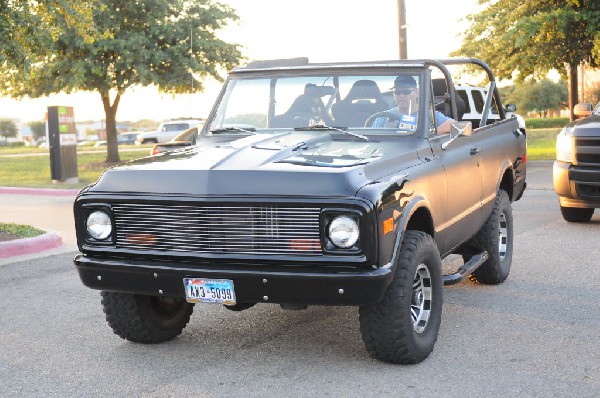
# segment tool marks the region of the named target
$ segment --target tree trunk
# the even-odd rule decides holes
[[[574,112],[574,107],[578,102],[578,64],[569,64],[569,105],[570,121],[574,121],[576,118]]]
[[[106,128],[107,150],[107,156],[105,162],[108,163],[120,162],[120,158],[118,150],[116,120],[116,114],[120,98],[120,93],[116,93],[115,99],[112,105],[110,103],[110,96],[108,91],[104,92],[101,92],[101,96],[106,116]]]

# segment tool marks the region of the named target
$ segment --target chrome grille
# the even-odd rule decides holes
[[[577,164],[581,166],[600,166],[600,139],[596,137],[577,137],[575,141],[576,150],[575,148]]]
[[[121,248],[197,253],[281,254],[310,255],[321,255],[322,251],[320,242],[319,223],[320,208],[265,206],[203,206],[136,204],[115,204],[112,206],[116,227],[116,245]]]

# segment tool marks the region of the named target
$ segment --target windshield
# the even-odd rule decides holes
[[[417,72],[400,74],[396,72],[383,75],[354,75],[284,76],[252,78],[235,76],[229,80],[214,117],[209,123],[208,130],[214,134],[226,132],[254,132],[259,133],[263,130],[316,128],[328,130],[345,129],[360,130],[364,133],[393,130],[407,134],[417,131],[418,127],[419,98],[421,93],[421,78]]]

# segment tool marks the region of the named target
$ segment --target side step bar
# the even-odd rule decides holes
[[[470,275],[480,266],[488,259],[488,255],[487,250],[483,252],[473,256],[469,261],[459,268],[456,273],[443,276],[443,281],[444,285],[452,285],[460,283]]]

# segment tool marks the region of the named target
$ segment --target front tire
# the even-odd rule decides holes
[[[360,307],[359,314],[361,334],[367,351],[371,357],[386,362],[398,364],[417,364],[429,356],[436,342],[441,321],[442,303],[443,299],[441,261],[437,246],[430,235],[420,231],[406,231],[394,277],[383,299],[377,303]]]
[[[568,222],[574,222],[581,223],[590,221],[594,213],[595,208],[579,208],[565,207],[561,206],[560,208],[563,219]]]
[[[187,302],[183,299],[178,298],[138,295],[114,292],[101,291],[102,303],[108,324],[118,336],[129,341],[148,344],[159,343],[171,340],[181,333],[188,322],[193,311],[193,304]]]
[[[513,245],[513,224],[512,207],[508,195],[505,191],[500,190],[496,198],[492,212],[485,224],[473,239],[473,246],[480,250],[486,250],[488,253],[488,260],[481,265],[469,278],[476,282],[492,285],[504,282],[509,275],[512,261]]]

